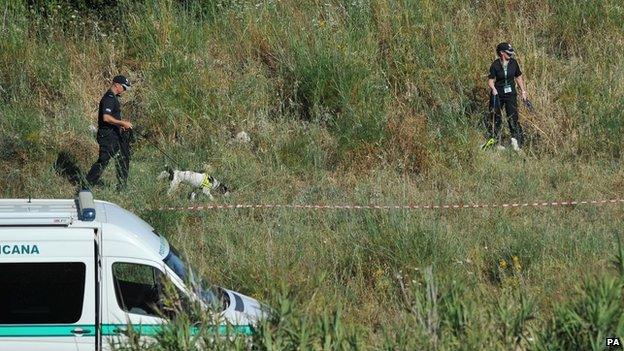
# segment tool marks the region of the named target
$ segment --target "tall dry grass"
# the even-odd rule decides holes
[[[0,7],[0,193],[6,197],[71,197],[75,189],[54,174],[51,166],[57,152],[70,149],[84,169],[95,160],[97,148],[88,126],[95,123],[97,103],[110,78],[121,71],[133,81],[135,88],[123,97],[124,113],[137,125],[149,130],[158,144],[184,168],[196,169],[206,162],[235,190],[231,198],[215,200],[224,203],[473,203],[618,197],[623,192],[624,174],[620,166],[624,70],[621,65],[624,9],[617,1],[290,1],[121,1],[108,11],[123,15],[124,23],[112,23],[102,10],[74,1],[25,2],[10,0]],[[96,188],[96,197],[114,201],[136,211],[188,253],[190,260],[208,280],[264,300],[282,312],[285,319],[273,320],[259,330],[259,348],[466,349],[519,349],[595,348],[605,332],[623,336],[622,322],[608,312],[621,301],[621,279],[608,261],[616,252],[613,232],[621,237],[619,206],[434,212],[378,212],[253,210],[194,213],[160,213],[147,208],[188,203],[184,193],[165,198],[165,184],[154,183],[155,176],[169,161],[144,139],[135,144],[129,191],[118,195],[110,187]],[[496,43],[507,40],[515,45],[536,113],[519,110],[529,143],[522,154],[480,151],[487,97],[486,76]],[[243,129],[253,138],[247,145],[232,143],[233,136]],[[608,311],[598,318],[585,305]],[[104,180],[114,183],[111,170]]]

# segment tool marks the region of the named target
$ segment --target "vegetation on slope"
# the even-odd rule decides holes
[[[84,170],[96,159],[97,147],[88,126],[95,123],[98,101],[114,74],[125,73],[136,86],[124,99],[124,112],[185,168],[194,169],[207,161],[235,191],[224,203],[492,203],[541,200],[614,198],[622,194],[624,174],[620,166],[624,101],[624,21],[624,7],[617,1],[362,1],[143,1],[119,1],[108,7],[107,1],[6,1],[0,11],[0,192],[5,197],[71,197],[75,189],[51,169],[58,151],[70,150]],[[622,208],[582,206],[563,208],[443,211],[329,211],[255,210],[174,213],[149,210],[164,204],[188,204],[182,192],[170,199],[163,196],[166,185],[155,182],[155,176],[169,161],[144,139],[134,145],[129,192],[118,194],[110,187],[96,188],[96,196],[132,208],[187,252],[191,261],[211,282],[239,290],[273,305],[282,317],[261,328],[256,343],[264,348],[464,349],[600,349],[604,335],[624,335],[624,319],[611,311],[623,308],[622,275],[609,264],[621,234]],[[524,154],[480,151],[487,93],[485,79],[498,41],[513,42],[537,113],[520,112],[529,143]],[[232,137],[243,129],[251,135],[251,144],[233,144]]]

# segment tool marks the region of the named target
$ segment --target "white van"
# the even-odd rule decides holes
[[[114,204],[102,201],[94,201],[90,192],[82,191],[75,200],[42,200],[6,199],[0,200],[0,350],[107,350],[111,341],[122,342],[129,323],[144,336],[154,335],[166,321],[155,312],[163,298],[163,284],[173,284],[182,295],[205,306],[219,306],[221,319],[238,333],[251,334],[254,326],[264,314],[258,301],[238,293],[192,281],[192,272],[172,246],[147,223],[132,213]]]

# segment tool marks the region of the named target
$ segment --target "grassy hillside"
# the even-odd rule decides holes
[[[123,111],[184,168],[196,169],[209,162],[216,176],[235,188],[232,195],[215,203],[325,203],[329,204],[490,203],[543,200],[616,198],[624,195],[624,174],[621,163],[624,99],[624,6],[618,1],[384,1],[119,1],[107,8],[103,1],[6,1],[0,8],[0,194],[5,197],[73,197],[74,188],[51,168],[58,151],[69,150],[85,170],[96,159],[97,146],[88,126],[96,122],[97,104],[113,75],[125,73],[136,87],[123,97]],[[170,162],[145,139],[135,144],[128,192],[115,193],[113,166],[105,173],[109,185],[96,189],[96,196],[133,209],[183,250],[208,280],[263,300],[281,312],[283,318],[262,328],[256,341],[261,349],[550,349],[601,349],[606,335],[624,336],[624,260],[621,206],[430,211],[229,210],[192,213],[153,211],[160,205],[188,205],[184,190],[169,199],[164,195],[167,184],[154,181],[159,171]],[[528,141],[523,156],[510,151],[480,151],[487,98],[487,71],[499,41],[514,43],[536,113],[519,110]],[[244,129],[252,137],[249,145],[232,142],[234,134]]]

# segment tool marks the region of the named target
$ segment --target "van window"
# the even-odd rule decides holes
[[[160,287],[164,277],[160,271],[154,267],[146,265],[130,263],[117,262],[113,264],[113,278],[115,286],[115,292],[118,305],[123,310],[130,313],[145,315],[158,316],[157,310],[161,299]]]
[[[81,318],[84,298],[86,265],[80,262],[49,262],[47,263],[0,263],[0,324],[66,324],[75,323]]]

